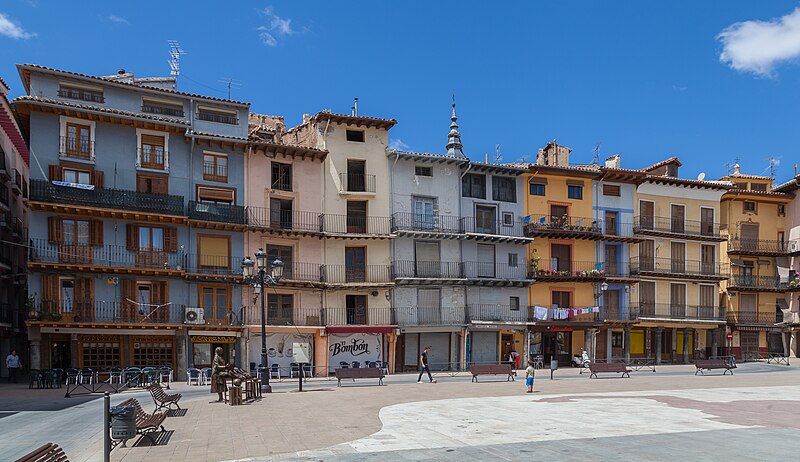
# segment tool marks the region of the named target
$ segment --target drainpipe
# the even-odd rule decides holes
[[[460,175],[458,183],[458,203],[459,221],[462,226],[463,224],[463,211],[462,182],[464,177],[471,169],[472,164],[468,161],[466,170]],[[462,289],[463,291],[463,298],[465,305],[465,317],[468,313],[467,292],[465,285]],[[463,265],[463,240],[459,240],[459,260]],[[466,348],[467,337],[469,334],[469,328],[464,328],[464,343]],[[466,356],[466,349],[465,354]]]
[[[323,182],[322,187],[321,207],[320,214],[323,221],[326,208],[326,196],[327,180],[326,163],[330,158],[330,151],[321,163],[321,174]],[[327,142],[326,138],[329,126],[330,126],[330,118],[327,119],[325,128],[322,135],[322,143],[323,149],[327,151]],[[327,264],[327,242],[323,235],[322,246],[322,265]],[[320,297],[321,299],[321,310],[327,309],[327,295],[328,293],[326,289],[322,289]]]
[[[194,117],[195,103],[194,98],[190,98],[190,127],[186,129],[186,135],[191,139],[190,144],[189,162],[190,166],[188,174],[188,178],[187,185],[188,193],[187,197],[194,197],[191,193],[194,181],[193,176],[193,165],[195,141],[194,128]],[[187,251],[191,250],[191,244],[193,241],[192,230],[191,226],[187,226],[188,236]],[[190,306],[191,292],[187,286],[186,302],[186,306]],[[185,265],[189,262],[183,261],[184,265]],[[187,334],[187,342],[188,340],[188,332]]]
[[[394,187],[394,170],[399,159],[399,155],[395,153],[395,157],[394,161],[391,165],[390,170],[390,222],[394,219],[395,209],[395,205],[394,200],[395,196]],[[390,244],[391,248],[391,253],[390,260],[394,261],[395,254],[396,248],[396,243],[394,239],[392,239]],[[392,288],[392,296],[394,294]]]

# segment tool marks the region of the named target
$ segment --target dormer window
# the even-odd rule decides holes
[[[87,88],[65,84],[59,85],[58,96],[64,98],[99,103],[104,103],[103,89],[99,88]]]
[[[677,177],[678,175],[678,166],[675,164],[668,164],[666,167],[666,176],[671,177]]]
[[[179,103],[170,103],[162,101],[143,99],[141,111],[145,113],[179,117],[184,117],[183,106]]]
[[[751,189],[754,191],[760,191],[764,192],[767,191],[767,185],[763,183],[751,183]]]
[[[362,130],[346,130],[346,137],[347,141],[354,142],[365,142],[364,131]]]
[[[238,123],[238,118],[236,112],[232,111],[227,111],[219,109],[213,109],[205,107],[201,107],[198,109],[197,118],[200,120],[218,123],[237,125]]]

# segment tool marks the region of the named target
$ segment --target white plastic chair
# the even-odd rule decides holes
[[[201,371],[196,368],[191,368],[187,370],[187,385],[191,385],[193,381],[197,386],[201,385]]]
[[[203,368],[201,372],[202,374],[202,384],[205,385],[211,385],[212,369],[210,368]]]

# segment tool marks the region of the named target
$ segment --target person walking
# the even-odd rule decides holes
[[[437,382],[432,376],[429,369],[428,356],[429,351],[431,350],[431,346],[426,346],[420,356],[420,372],[417,383],[422,383],[423,374],[427,372],[428,378],[429,376],[430,383],[435,383]]]
[[[532,361],[529,361],[526,370],[526,384],[528,388],[527,393],[533,393],[534,379],[535,369]]]
[[[9,372],[8,383],[17,383],[17,375],[21,367],[20,357],[17,354],[16,350],[12,350],[10,354],[6,357],[6,365]]]

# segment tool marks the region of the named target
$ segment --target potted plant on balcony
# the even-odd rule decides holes
[[[25,307],[27,311],[28,315],[28,319],[35,319],[39,316],[35,306],[36,301],[35,296],[29,296],[25,303]]]
[[[531,269],[532,273],[537,274],[539,270],[539,267],[540,257],[532,257],[530,261]]]

